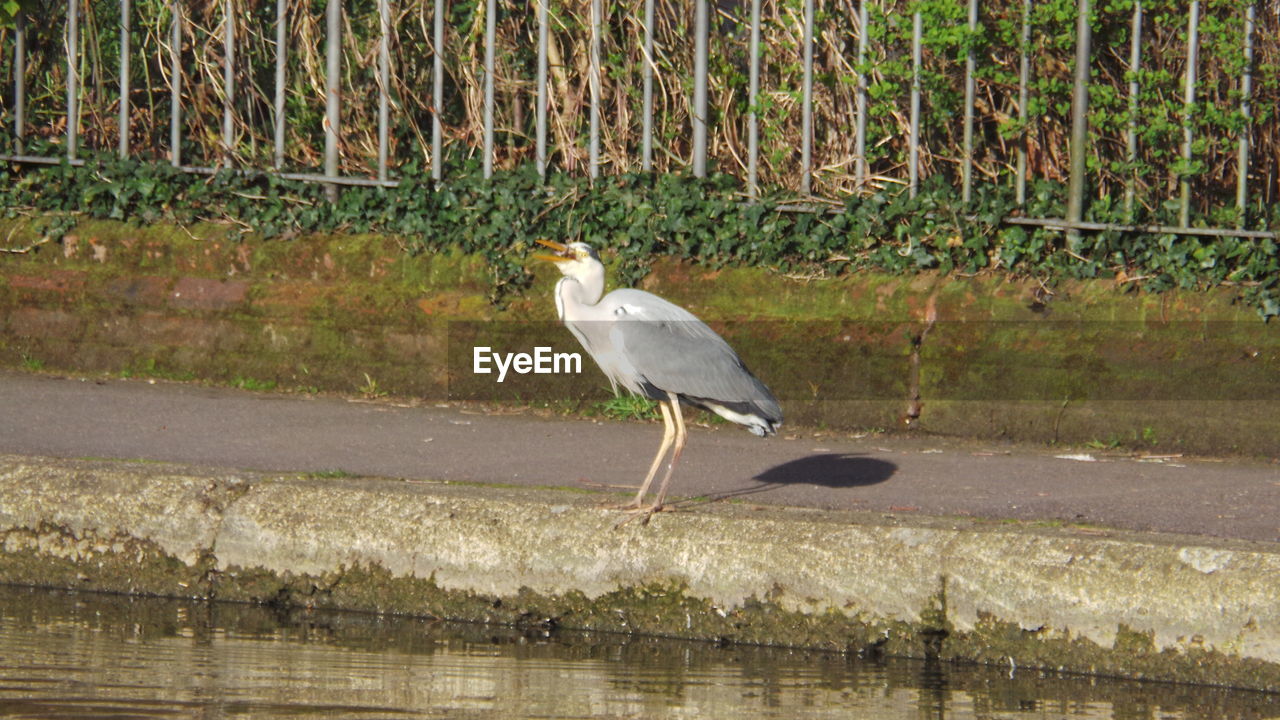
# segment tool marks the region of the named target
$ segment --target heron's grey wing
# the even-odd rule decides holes
[[[613,349],[644,382],[661,390],[732,406],[746,405],[765,417],[781,419],[781,413],[771,392],[746,367],[734,350],[713,330],[690,312],[659,297],[642,291],[618,290],[606,297],[617,319],[610,331]]]

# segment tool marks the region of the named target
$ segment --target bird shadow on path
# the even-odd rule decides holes
[[[821,453],[796,459],[769,468],[753,477],[759,484],[714,495],[707,501],[717,501],[765,492],[787,485],[813,485],[837,489],[865,487],[887,481],[897,471],[897,465],[891,462],[855,453]]]

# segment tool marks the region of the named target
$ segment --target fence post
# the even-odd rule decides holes
[[[329,178],[337,178],[339,169],[339,156],[338,152],[340,115],[341,61],[341,0],[327,0],[326,13],[326,108],[325,135],[325,158],[324,175]],[[335,183],[327,183],[326,188],[326,197],[331,202],[337,202],[340,187]]]
[[[1251,114],[1252,68],[1254,57],[1253,38],[1256,22],[1256,6],[1251,3],[1246,10],[1244,34],[1244,65],[1241,81],[1241,102],[1240,109],[1244,122],[1240,135],[1237,166],[1237,227],[1242,229],[1246,226],[1247,214],[1249,161],[1252,119]]]
[[[855,154],[856,158],[855,181],[857,189],[862,189],[867,179],[869,165],[866,156],[866,134],[868,91],[868,85],[864,67],[866,59],[868,22],[867,0],[860,0],[858,12],[858,25],[856,85],[855,112]]]
[[[1078,0],[1074,81],[1072,97],[1072,119],[1069,154],[1069,179],[1067,219],[1070,224],[1079,224],[1083,219],[1088,126],[1088,81],[1091,50],[1090,0]],[[1068,249],[1073,252],[1078,251],[1081,239],[1080,228],[1072,226],[1068,231]]]
[[[912,80],[910,96],[910,128],[908,153],[909,197],[914,198],[918,192],[919,178],[919,148],[921,91],[922,39],[922,17],[920,11],[916,10],[913,15],[912,54]]]
[[[119,131],[118,153],[120,158],[127,158],[129,150],[130,116],[130,48],[131,15],[130,0],[120,0],[121,25],[120,30],[120,92],[118,125]]]
[[[547,86],[548,64],[549,23],[547,4],[549,0],[537,0],[538,34],[535,125],[536,129],[536,162],[539,176],[545,179],[547,168],[547,155],[546,151],[548,100]]]
[[[277,0],[276,17],[276,51],[273,131],[274,149],[274,167],[279,172],[283,167],[285,132],[285,90],[287,59],[287,0]]]
[[[1021,129],[1017,144],[1016,186],[1015,184],[1016,201],[1019,206],[1025,205],[1027,180],[1027,157],[1028,139],[1030,132],[1028,107],[1029,99],[1031,23],[1032,0],[1024,0],[1022,15],[1020,53],[1018,110]]]
[[[235,91],[235,76],[234,72],[235,52],[234,34],[235,20],[232,0],[224,0],[223,6],[224,14],[224,100],[222,130],[222,166],[228,169],[231,165],[232,146],[234,142],[234,114],[233,107]]]
[[[757,198],[759,193],[758,178],[758,143],[759,121],[758,112],[760,61],[760,0],[752,0],[750,20],[748,126],[748,193],[751,198]]]
[[[1184,171],[1180,180],[1179,225],[1187,228],[1190,224],[1190,179],[1189,172],[1192,159],[1192,148],[1194,136],[1192,122],[1193,112],[1196,96],[1196,82],[1198,74],[1198,46],[1199,0],[1191,0],[1188,16],[1187,56],[1184,95],[1183,122],[1183,138],[1182,157],[1184,164]]]
[[[601,0],[591,0],[590,13],[589,86],[591,101],[589,120],[589,177],[594,180],[599,174],[600,114],[600,106],[602,94],[601,79],[600,38],[603,20],[602,13]]]
[[[695,177],[706,177],[707,127],[707,90],[708,0],[695,0],[695,25],[694,92],[692,113],[693,143],[693,153],[692,164]]]
[[[443,159],[442,120],[443,92],[443,72],[444,28],[443,20],[444,10],[444,0],[435,0],[433,11],[433,64],[432,139],[431,174],[434,181],[442,180]]]
[[[496,0],[487,0],[485,7],[483,106],[483,149],[483,178],[490,179],[493,173],[494,137],[494,79],[496,8]]]
[[[379,103],[378,148],[378,180],[385,182],[388,178],[389,132],[389,99],[390,65],[389,45],[390,41],[390,12],[388,0],[378,0],[380,39],[378,61]]]
[[[976,37],[978,13],[977,0],[968,0],[968,32],[965,77],[965,102],[963,135],[962,200],[967,205],[972,199],[972,182],[974,139],[974,109],[976,90],[975,69],[976,63],[973,42]]]
[[[79,56],[78,0],[67,0],[67,14],[68,18],[66,34],[67,66],[67,82],[66,95],[67,117],[66,135],[67,141],[66,155],[69,160],[75,160],[77,153],[77,142],[79,118],[78,96],[79,90],[78,85],[79,79],[77,63]]]
[[[182,78],[181,53],[182,25],[182,0],[170,0],[169,4],[171,11],[170,46],[170,69],[171,81],[170,114],[170,161],[173,167],[181,167],[181,100]]]
[[[802,170],[800,192],[805,195],[811,194],[813,125],[812,118],[813,93],[812,89],[814,30],[814,0],[804,0],[804,11],[803,50],[802,57],[803,67],[802,136],[801,140]]]
[[[642,132],[642,170],[647,172],[652,170],[652,134],[654,62],[653,51],[654,0],[645,0],[644,13],[642,71],[643,85]]]
[[[24,151],[23,139],[25,130],[25,28],[26,22],[25,11],[19,6],[15,20],[14,75],[14,90],[15,106],[14,117],[15,149],[21,155]]]
[[[1137,119],[1139,111],[1139,98],[1140,86],[1138,75],[1141,64],[1141,48],[1143,13],[1141,0],[1134,0],[1133,13],[1131,23],[1129,101],[1129,119],[1127,131],[1127,159],[1130,167],[1126,177],[1125,205],[1126,215],[1131,222],[1134,218],[1134,208],[1136,193],[1138,145]]]

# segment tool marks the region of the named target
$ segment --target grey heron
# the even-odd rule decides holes
[[[772,392],[756,378],[724,339],[689,311],[656,295],[638,289],[617,289],[604,296],[605,268],[595,250],[583,242],[564,244],[541,239],[537,242],[555,251],[554,255],[540,254],[535,257],[553,262],[563,275],[554,289],[558,316],[607,376],[616,391],[618,385],[657,402],[662,413],[664,432],[660,447],[633,501],[622,507],[651,514],[661,510],[674,469],[687,439],[681,404],[700,407],[742,425],[761,438],[774,433],[784,417]],[[669,450],[672,456],[652,504],[646,509],[643,502]]]

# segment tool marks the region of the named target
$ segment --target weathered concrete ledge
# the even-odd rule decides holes
[[[618,524],[619,514],[599,508],[599,497],[565,490],[468,486],[374,479],[275,476],[154,464],[0,456],[0,582],[423,615],[548,628],[560,627],[647,633],[730,642],[774,644],[972,660],[1139,678],[1219,684],[1280,692],[1280,546],[1098,530],[832,512],[719,503],[657,516],[649,525]]]

